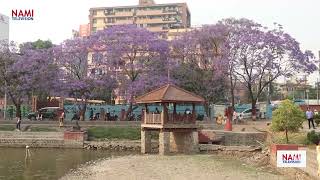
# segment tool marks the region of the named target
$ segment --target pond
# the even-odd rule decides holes
[[[124,152],[94,151],[79,149],[52,149],[44,148],[30,149],[30,156],[26,157],[26,149],[22,148],[0,148],[0,179],[11,180],[31,180],[35,179],[40,180],[44,179],[46,180],[57,179],[68,173],[71,169],[75,169],[81,165],[87,162],[96,160],[102,158],[106,158],[114,156],[123,156],[128,155],[133,153],[131,152]]]

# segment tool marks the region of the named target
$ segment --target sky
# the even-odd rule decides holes
[[[312,50],[317,57],[320,49],[320,0],[155,0],[156,3],[165,3],[186,2],[191,13],[191,25],[196,26],[204,24],[213,24],[222,19],[231,17],[240,18],[246,18],[251,19],[267,27],[272,28],[275,21],[283,26],[285,31],[295,38],[301,44],[301,48]],[[54,43],[59,43],[64,40],[72,37],[72,29],[78,29],[80,24],[84,24],[88,23],[89,8],[94,7],[106,7],[124,5],[137,5],[139,0],[0,0],[0,13],[11,17],[11,13],[12,9],[34,9],[34,21],[10,21],[10,39],[17,42],[34,41],[38,39],[49,39]]]

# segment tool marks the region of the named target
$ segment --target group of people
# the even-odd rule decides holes
[[[220,125],[226,122],[226,117],[225,117],[220,114],[218,114],[218,116],[216,118],[216,123]],[[234,110],[233,109],[232,116],[232,122],[235,124],[239,123],[239,118],[238,113]],[[227,116],[226,114],[225,116]]]
[[[110,108],[107,108],[106,112],[105,113],[103,108],[102,107],[100,113],[95,113],[94,115],[94,111],[91,107],[90,112],[90,114],[89,119],[92,120],[96,120],[100,119],[100,117],[102,114],[105,115],[104,118],[105,121],[108,121],[117,120],[118,116],[116,114],[115,110],[111,111],[110,112]]]

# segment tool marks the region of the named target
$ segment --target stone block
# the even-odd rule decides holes
[[[141,153],[145,154],[146,153],[150,153],[151,151],[151,131],[143,130],[141,130]]]
[[[166,155],[170,153],[170,132],[162,131],[160,131],[159,136],[159,154],[162,155]]]

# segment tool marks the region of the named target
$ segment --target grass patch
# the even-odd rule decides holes
[[[304,132],[300,132],[296,133],[288,133],[289,142],[288,144],[297,144],[308,145],[312,144],[312,143],[308,141],[307,136],[308,135]],[[282,144],[287,144],[286,140],[286,137],[284,132],[273,132],[273,143]]]
[[[121,139],[134,140],[138,140],[141,138],[140,129],[141,128],[125,127],[91,127],[89,128],[88,129],[88,135],[91,140],[91,138],[96,139]]]
[[[2,125],[4,126],[0,126],[0,131],[12,131],[16,129],[14,125]]]
[[[57,130],[53,128],[45,127],[30,127],[30,131],[33,132],[57,132]]]

